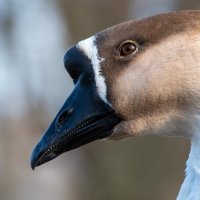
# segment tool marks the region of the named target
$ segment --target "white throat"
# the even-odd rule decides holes
[[[199,200],[200,198],[200,137],[198,136],[196,136],[191,139],[191,149],[187,163],[186,173],[186,177],[181,187],[177,200]]]

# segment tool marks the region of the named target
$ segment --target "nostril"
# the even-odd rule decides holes
[[[57,125],[59,126],[63,126],[66,121],[71,113],[73,112],[73,109],[71,108],[67,110],[66,110],[59,115],[57,121]]]

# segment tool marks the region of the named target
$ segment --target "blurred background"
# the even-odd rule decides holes
[[[175,10],[186,9],[200,9],[200,0],[122,0],[36,0],[32,1],[22,0],[0,0],[0,200],[56,200],[119,200],[123,199],[130,200],[134,199],[145,200],[168,200],[175,199],[184,175],[185,162],[189,151],[189,142],[183,139],[156,137],[150,137],[131,139],[119,142],[109,141],[95,142],[65,154],[33,171],[31,170],[29,162],[31,152],[34,146],[50,123],[72,89],[73,85],[63,66],[63,55],[69,47],[81,40],[101,30],[123,21]]]

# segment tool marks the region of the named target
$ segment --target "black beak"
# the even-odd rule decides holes
[[[67,70],[72,77],[75,83],[75,87],[71,94],[68,98],[59,112],[46,132],[43,136],[40,141],[36,146],[32,153],[31,160],[31,166],[33,170],[36,167],[53,159],[63,153],[76,148],[93,141],[99,139],[109,136],[112,132],[113,127],[117,124],[120,120],[110,106],[101,99],[97,93],[94,78],[94,73],[91,65],[91,61],[81,52],[76,48],[76,47],[72,47],[66,54],[64,58],[65,66]]]

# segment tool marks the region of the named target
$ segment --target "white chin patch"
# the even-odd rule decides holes
[[[97,88],[97,92],[101,99],[106,103],[110,105],[106,97],[107,92],[107,88],[105,82],[105,77],[102,75],[100,63],[103,61],[103,58],[100,58],[98,54],[98,50],[96,44],[95,45],[96,36],[93,36],[81,41],[77,44],[77,48],[81,50],[91,61],[94,72],[96,85]]]

